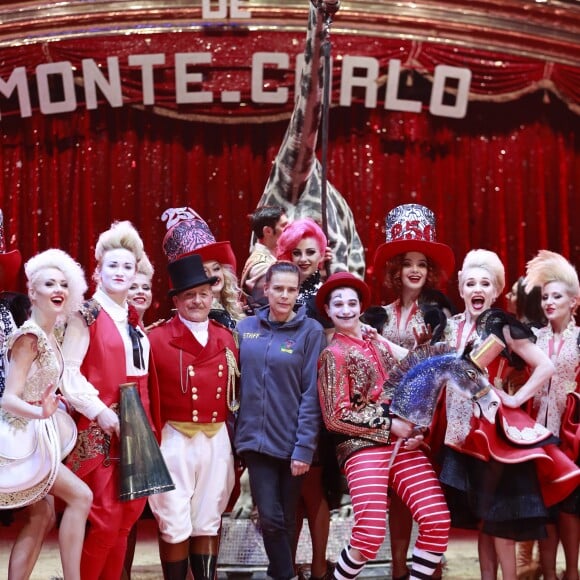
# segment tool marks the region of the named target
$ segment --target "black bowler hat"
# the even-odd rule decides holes
[[[202,257],[196,254],[192,254],[176,260],[168,264],[168,272],[170,279],[172,288],[169,292],[169,296],[174,296],[182,292],[192,288],[207,284],[211,285],[215,284],[218,279],[217,277],[207,277],[203,266]]]

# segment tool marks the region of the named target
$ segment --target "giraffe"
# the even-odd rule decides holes
[[[311,0],[303,66],[300,79],[300,89],[290,121],[265,188],[258,205],[278,205],[285,208],[289,219],[311,217],[321,224],[322,165],[316,156],[316,146],[322,111],[323,68],[322,47],[325,36],[325,18],[338,10],[339,0]],[[353,214],[345,199],[331,183],[327,183],[327,219],[329,243],[333,251],[334,258],[331,264],[331,272],[348,271],[364,279],[365,267],[364,248],[357,232]]]

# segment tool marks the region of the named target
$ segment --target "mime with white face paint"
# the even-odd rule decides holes
[[[89,516],[89,526],[84,542],[81,566],[82,580],[120,578],[123,569],[128,533],[143,511],[146,501],[145,497],[123,502],[119,501],[120,462],[120,427],[119,420],[120,384],[135,382],[147,417],[153,428],[160,433],[157,389],[148,386],[149,342],[144,332],[139,326],[139,315],[127,302],[128,291],[135,277],[138,261],[143,257],[143,243],[138,233],[129,221],[116,222],[99,237],[95,250],[97,265],[94,276],[97,287],[93,296],[70,318],[63,342],[64,365],[63,388],[65,394],[79,414],[77,425],[79,433],[77,444],[67,459],[67,464],[93,491],[94,500]]]
[[[390,400],[383,387],[391,369],[409,351],[381,337],[377,332],[364,332],[360,320],[361,310],[369,304],[370,290],[363,281],[348,273],[339,273],[331,276],[317,293],[318,308],[325,310],[336,329],[332,340],[319,359],[318,386],[323,419],[336,444],[336,454],[347,479],[354,513],[354,523],[348,545],[341,552],[332,578],[338,580],[351,580],[359,576],[367,562],[375,559],[386,534],[386,517],[389,503],[388,488],[392,487],[409,508],[419,527],[410,574],[411,578],[431,578],[447,546],[450,520],[444,497],[430,462],[419,447],[423,437],[414,435],[412,424],[389,413]],[[401,449],[395,452],[397,439]]]

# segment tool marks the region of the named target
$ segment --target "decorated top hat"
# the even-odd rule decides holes
[[[420,252],[437,264],[444,276],[448,278],[455,269],[455,260],[453,252],[449,246],[436,241],[435,215],[428,207],[417,204],[403,204],[392,209],[386,216],[386,242],[378,247],[374,259],[374,267],[376,272],[382,272],[386,262],[399,254],[410,252]]]
[[[178,259],[191,254],[201,255],[202,262],[214,261],[231,266],[236,272],[236,259],[229,241],[216,242],[215,238],[206,222],[192,209],[188,207],[181,208],[169,208],[162,214],[161,221],[167,221],[167,232],[163,241],[163,249],[170,263]]]
[[[326,316],[325,305],[330,293],[337,288],[346,287],[352,288],[356,290],[360,296],[361,308],[361,312],[367,308],[370,302],[370,290],[367,284],[359,278],[348,272],[339,272],[330,276],[322,286],[318,290],[316,294],[316,304],[318,311]]]
[[[168,264],[168,272],[171,283],[171,288],[169,292],[169,296],[173,296],[190,289],[206,284],[213,285],[217,281],[217,277],[209,277],[206,275],[201,256],[197,254],[190,254],[173,261]]]
[[[22,258],[19,250],[16,249],[9,252],[6,251],[6,247],[4,229],[4,223],[2,210],[0,210],[0,290],[14,290],[16,285],[17,276],[22,262]]]

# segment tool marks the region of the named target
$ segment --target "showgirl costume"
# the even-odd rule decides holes
[[[415,302],[407,318],[404,331],[400,332],[401,309],[400,298],[383,307],[386,312],[388,317],[383,329],[382,335],[394,343],[410,350],[415,347],[415,338],[413,330],[414,328],[418,333],[425,324],[423,313],[417,302]]]
[[[580,484],[580,471],[556,446],[557,440],[548,429],[537,423],[524,411],[501,405],[494,424],[473,415],[472,402],[447,389],[445,407],[447,422],[440,480],[447,486],[446,494],[454,525],[461,527],[476,527],[478,520],[483,522],[482,531],[493,536],[524,540],[544,537],[548,513],[546,508],[562,500]],[[476,347],[491,332],[504,342],[503,329],[507,325],[513,339],[534,339],[532,332],[513,317],[498,309],[490,309],[481,315],[473,328],[467,328],[464,312],[449,319],[445,332],[446,341],[457,348],[471,340]],[[487,368],[490,382],[501,390],[512,368],[524,362],[505,348],[501,355]]]
[[[415,548],[439,554],[446,551],[449,528],[449,515],[442,492],[433,469],[423,452],[419,450],[410,451],[401,446],[391,466],[389,465],[396,437],[390,434],[391,419],[388,410],[389,401],[383,389],[390,368],[397,363],[385,342],[362,340],[337,332],[329,346],[323,351],[319,363],[318,387],[324,423],[334,437],[339,462],[346,474],[354,512],[354,524],[349,545],[360,551],[367,560],[375,559],[386,533],[386,516],[388,504],[387,487],[391,486],[408,506],[420,528]]]
[[[572,319],[564,331],[560,342],[555,341],[552,327],[548,325],[535,331],[538,347],[548,354],[556,368],[555,373],[550,380],[533,398],[531,402],[531,415],[535,420],[561,439],[561,446],[568,456],[579,465],[580,457],[580,389],[578,383],[578,378],[580,371],[580,329]],[[580,491],[579,489],[560,506],[565,511],[580,514]]]
[[[50,490],[56,478],[59,466],[62,460],[71,450],[76,440],[76,430],[73,420],[60,406],[55,414],[45,419],[30,419],[13,414],[0,408],[0,417],[2,437],[0,443],[0,509],[20,507],[34,503],[42,499]],[[20,337],[30,334],[36,336],[38,354],[27,376],[22,399],[31,404],[40,405],[43,393],[50,384],[59,385],[62,376],[63,366],[61,353],[53,350],[45,333],[35,322],[28,320],[9,337],[8,344],[8,352]]]
[[[381,334],[390,341],[409,350],[415,349],[416,341],[414,331],[421,335],[425,327],[430,327],[433,333],[432,343],[442,340],[442,335],[447,319],[444,311],[440,306],[427,302],[421,302],[421,296],[413,305],[407,317],[403,331],[400,330],[400,323],[402,314],[400,298],[382,308],[386,311],[387,320],[385,323]]]
[[[532,398],[532,415],[539,423],[547,428],[556,436],[560,435],[561,421],[565,410],[568,394],[578,390],[578,376],[580,372],[580,352],[579,348],[580,328],[572,320],[564,331],[560,342],[556,343],[550,324],[536,331],[537,340],[536,344],[549,356],[556,368],[556,372],[548,383]]]

